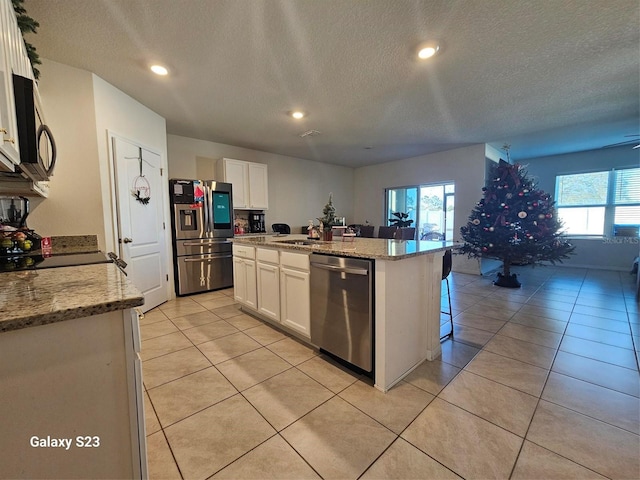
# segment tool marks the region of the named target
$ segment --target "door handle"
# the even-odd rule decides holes
[[[128,237],[124,237],[126,238],[122,239],[122,243],[129,244],[127,243],[131,243],[134,241],[130,238]]]

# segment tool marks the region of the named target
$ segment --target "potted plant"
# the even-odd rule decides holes
[[[328,203],[324,206],[323,211],[323,216],[316,219],[320,222],[320,231],[321,231],[323,240],[328,241],[332,241],[332,227],[338,224],[335,214],[336,210],[332,202],[332,193],[330,193]]]
[[[394,233],[394,238],[401,237],[400,233],[400,229],[410,227],[414,221],[408,218],[410,214],[402,212],[395,212],[391,214],[396,218],[389,218],[388,220],[391,226],[397,229],[395,235]]]

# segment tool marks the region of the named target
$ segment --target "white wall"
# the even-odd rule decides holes
[[[348,222],[353,222],[353,190],[354,172],[352,168],[333,165],[217,143],[173,135],[168,135],[169,178],[186,178],[217,179],[216,162],[223,157],[266,164],[268,165],[269,209],[265,212],[267,228],[273,223],[288,223],[292,228],[306,226],[309,220],[322,216],[322,209],[328,200],[329,193],[333,193],[333,202],[339,216],[345,216]]]
[[[41,70],[42,74],[39,86],[46,118],[52,129],[58,148],[58,163],[50,182],[50,195],[48,199],[35,201],[36,205],[29,219],[29,226],[42,235],[78,235],[97,234],[99,249],[118,252],[114,229],[109,132],[134,141],[161,155],[163,168],[167,171],[166,125],[165,119],[92,73],[44,59]],[[165,213],[165,224],[169,225],[168,187],[152,194],[162,197]],[[166,258],[171,259],[170,231],[166,229]],[[167,262],[168,274],[172,276],[171,262]]]
[[[133,141],[160,155],[162,167],[166,173],[168,168],[167,153],[166,122],[164,118],[159,115],[97,76],[92,74],[94,95],[95,117],[95,130],[94,135],[97,139],[100,176],[103,181],[102,200],[104,206],[103,217],[106,250],[117,251],[116,236],[116,227],[113,223],[111,172],[112,167],[111,150],[109,135],[114,134]],[[159,192],[152,192],[152,196],[158,195],[162,200],[165,211],[165,224],[170,225],[168,191],[168,186]],[[170,249],[171,241],[169,233],[166,243]]]
[[[355,169],[355,195],[354,214],[356,223],[363,223],[367,220],[375,226],[386,225],[384,208],[385,202],[385,188],[434,183],[444,183],[453,182],[455,186],[454,240],[461,240],[459,232],[461,226],[465,225],[472,210],[477,202],[482,196],[482,188],[484,184],[485,160],[485,144],[471,146],[397,161]],[[454,255],[454,270],[460,272],[479,273],[478,260]]]
[[[92,73],[43,59],[39,87],[46,119],[51,128],[57,147],[57,161],[51,181],[50,195],[47,200],[36,199],[32,200],[32,211],[27,222],[30,227],[43,236],[76,235],[85,235],[96,234],[101,248],[105,245],[104,223],[102,218],[103,202],[99,163],[98,146],[95,133],[96,126],[93,99],[93,88]]]
[[[553,196],[555,195],[555,179],[557,175],[607,170],[615,168],[636,167],[640,166],[640,152],[628,146],[596,150],[561,155],[536,158],[521,162],[528,172],[538,183],[538,187]],[[639,245],[637,239],[624,239],[620,238],[606,239],[593,239],[575,238],[570,241],[576,246],[575,254],[561,264],[567,266],[625,270],[630,270],[634,258],[638,255]]]

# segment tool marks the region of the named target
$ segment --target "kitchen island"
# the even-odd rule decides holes
[[[9,478],[146,478],[146,455],[140,362],[137,353],[140,349],[138,316],[133,307],[144,304],[143,296],[113,263],[99,264],[4,273],[0,274],[0,379],[0,404],[4,413],[0,422],[0,464],[3,475]]]
[[[245,308],[272,322],[294,331],[301,339],[309,342],[308,324],[305,332],[304,319],[296,322],[287,312],[294,307],[301,311],[308,308],[308,296],[301,287],[293,298],[285,293],[279,295],[282,312],[277,312],[273,300],[277,292],[270,287],[277,277],[264,276],[267,286],[261,288],[254,275],[253,283],[257,285],[258,295],[251,296],[251,268],[260,270],[260,258],[265,259],[264,267],[278,268],[277,257],[269,258],[269,251],[279,252],[280,257],[297,266],[297,271],[287,264],[280,263],[280,268],[309,277],[302,261],[294,261],[296,256],[303,258],[313,253],[374,260],[374,384],[379,390],[387,391],[425,360],[434,360],[440,356],[440,309],[442,274],[442,258],[445,250],[453,247],[453,242],[412,241],[360,238],[336,238],[331,242],[308,242],[305,235],[275,235],[234,239],[234,260],[238,257],[236,282],[236,297]],[[281,280],[280,289],[288,285]]]

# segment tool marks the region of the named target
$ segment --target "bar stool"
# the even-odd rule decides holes
[[[441,313],[449,315],[450,321],[451,331],[447,334],[440,337],[441,340],[450,336],[452,339],[454,335],[453,324],[453,320],[451,300],[449,282],[448,277],[451,272],[452,268],[452,250],[448,248],[445,252],[443,256],[442,275],[442,280],[446,281],[448,301],[448,311],[441,311]]]

